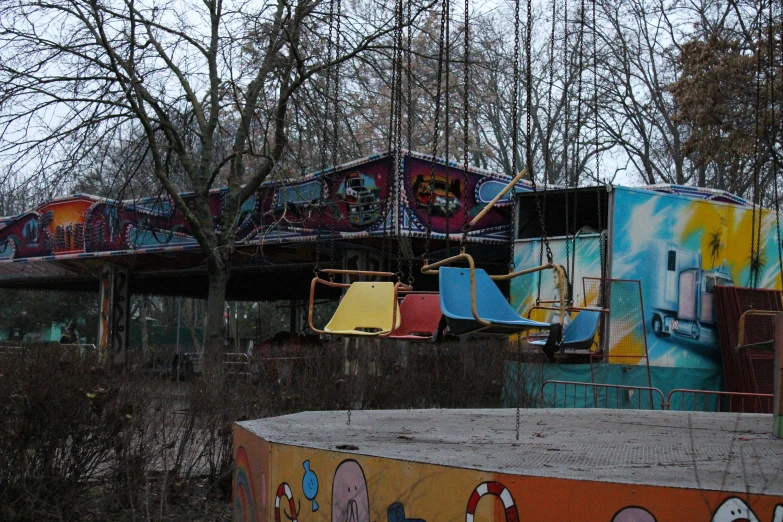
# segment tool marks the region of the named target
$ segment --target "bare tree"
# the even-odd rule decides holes
[[[151,173],[191,226],[191,230],[205,256],[209,280],[207,352],[217,353],[222,344],[220,328],[234,245],[235,223],[241,206],[279,165],[288,148],[292,128],[288,112],[306,86],[341,64],[374,51],[393,29],[393,12],[381,3],[342,12],[340,46],[335,45],[333,28],[335,5],[318,0],[278,0],[255,4],[209,0],[199,3],[162,3],[133,0],[22,0],[0,3],[0,131],[4,137],[0,149],[6,173],[47,181],[50,187],[65,187],[73,173],[94,164],[95,154],[108,143],[119,144],[122,136],[142,137],[140,158],[149,163]],[[218,180],[227,185],[221,222],[215,225],[208,203],[209,191]],[[196,192],[190,206],[179,195],[184,189]],[[428,7],[416,4],[414,18]]]

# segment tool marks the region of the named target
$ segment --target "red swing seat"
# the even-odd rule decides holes
[[[389,338],[399,340],[426,342],[436,340],[442,317],[440,305],[440,295],[436,292],[414,292],[406,294],[400,305],[400,315],[401,321],[400,326],[393,331]]]

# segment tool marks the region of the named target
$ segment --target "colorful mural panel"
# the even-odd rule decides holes
[[[653,194],[645,190],[617,187],[614,192],[614,206],[612,242],[612,278],[633,279],[641,281],[650,361],[651,365],[699,368],[720,368],[715,302],[712,288],[717,285],[749,286],[751,274],[751,246],[753,215],[749,207],[720,202],[699,200],[671,194]],[[759,288],[782,288],[779,274],[774,213],[765,210],[762,214],[759,272]]]
[[[393,158],[387,154],[367,158],[297,179],[265,183],[244,203],[236,220],[237,242],[244,245],[306,241],[333,234],[336,239],[349,239],[390,234],[395,230],[401,235],[424,236],[430,225],[435,237],[460,236],[465,219],[476,215],[508,182],[508,177],[472,168],[466,174],[455,164],[433,163],[429,157],[417,154],[406,154],[400,178],[394,171]],[[0,218],[0,261],[42,258],[51,259],[141,253],[173,252],[199,249],[187,222],[169,198],[151,198],[134,201],[113,201],[85,195],[75,195],[46,203],[31,211],[8,218]],[[510,234],[509,195],[504,198],[470,234],[469,242],[505,242]],[[225,190],[219,189],[209,194],[210,211],[216,226],[220,223]],[[195,194],[182,194],[185,204],[192,205]],[[530,191],[529,183],[519,182],[516,190]]]
[[[575,241],[567,241],[563,238],[550,238],[549,243],[554,262],[567,268],[568,273],[573,272],[573,292],[575,306],[581,306],[594,301],[595,295],[585,295],[585,291],[592,291],[591,286],[586,288],[583,282],[585,277],[600,277],[600,242],[598,234],[579,235]],[[538,290],[540,284],[540,300],[559,300],[557,274],[553,269],[516,278],[511,281],[511,301],[517,312],[527,317],[529,312],[532,319],[551,323],[559,320],[559,313],[551,310],[534,309],[539,294]],[[541,251],[542,243],[539,239],[517,241],[515,245],[515,263],[517,270],[521,270],[542,265]]]
[[[545,520],[589,520],[597,522],[649,522],[673,520],[708,522],[781,522],[783,518],[783,498],[763,494],[739,495],[717,491],[673,487],[513,475],[358,455],[279,444],[270,445],[237,426],[235,433],[234,513],[236,521],[265,520],[307,522],[444,522],[448,521],[483,522],[511,522]],[[307,507],[309,485],[302,484],[302,466],[307,461],[310,469],[318,470],[319,490],[332,492],[324,498],[318,511]],[[272,502],[266,502],[272,491],[279,492]]]

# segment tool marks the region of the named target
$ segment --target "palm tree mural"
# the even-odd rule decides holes
[[[720,257],[722,249],[724,248],[722,227],[720,226],[713,231],[708,233],[708,247],[712,266],[710,267],[714,270],[718,260]]]
[[[766,260],[762,252],[755,252],[749,256],[749,275],[748,286],[755,288],[759,284],[760,276],[766,264]]]

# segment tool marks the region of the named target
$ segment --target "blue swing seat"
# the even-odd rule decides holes
[[[440,301],[441,310],[446,319],[450,334],[465,335],[475,332],[479,335],[490,335],[507,336],[531,329],[547,329],[551,326],[547,323],[530,320],[520,316],[510,305],[495,283],[483,269],[475,269],[476,299],[477,316],[491,324],[487,326],[476,320],[472,313],[470,272],[469,268],[447,267],[439,267]]]
[[[557,346],[557,350],[562,349],[568,351],[588,351],[592,345],[597,331],[601,314],[599,311],[587,310],[580,310],[573,320],[564,328],[561,342]],[[546,339],[537,339],[528,342],[529,345],[543,348],[546,343]]]

